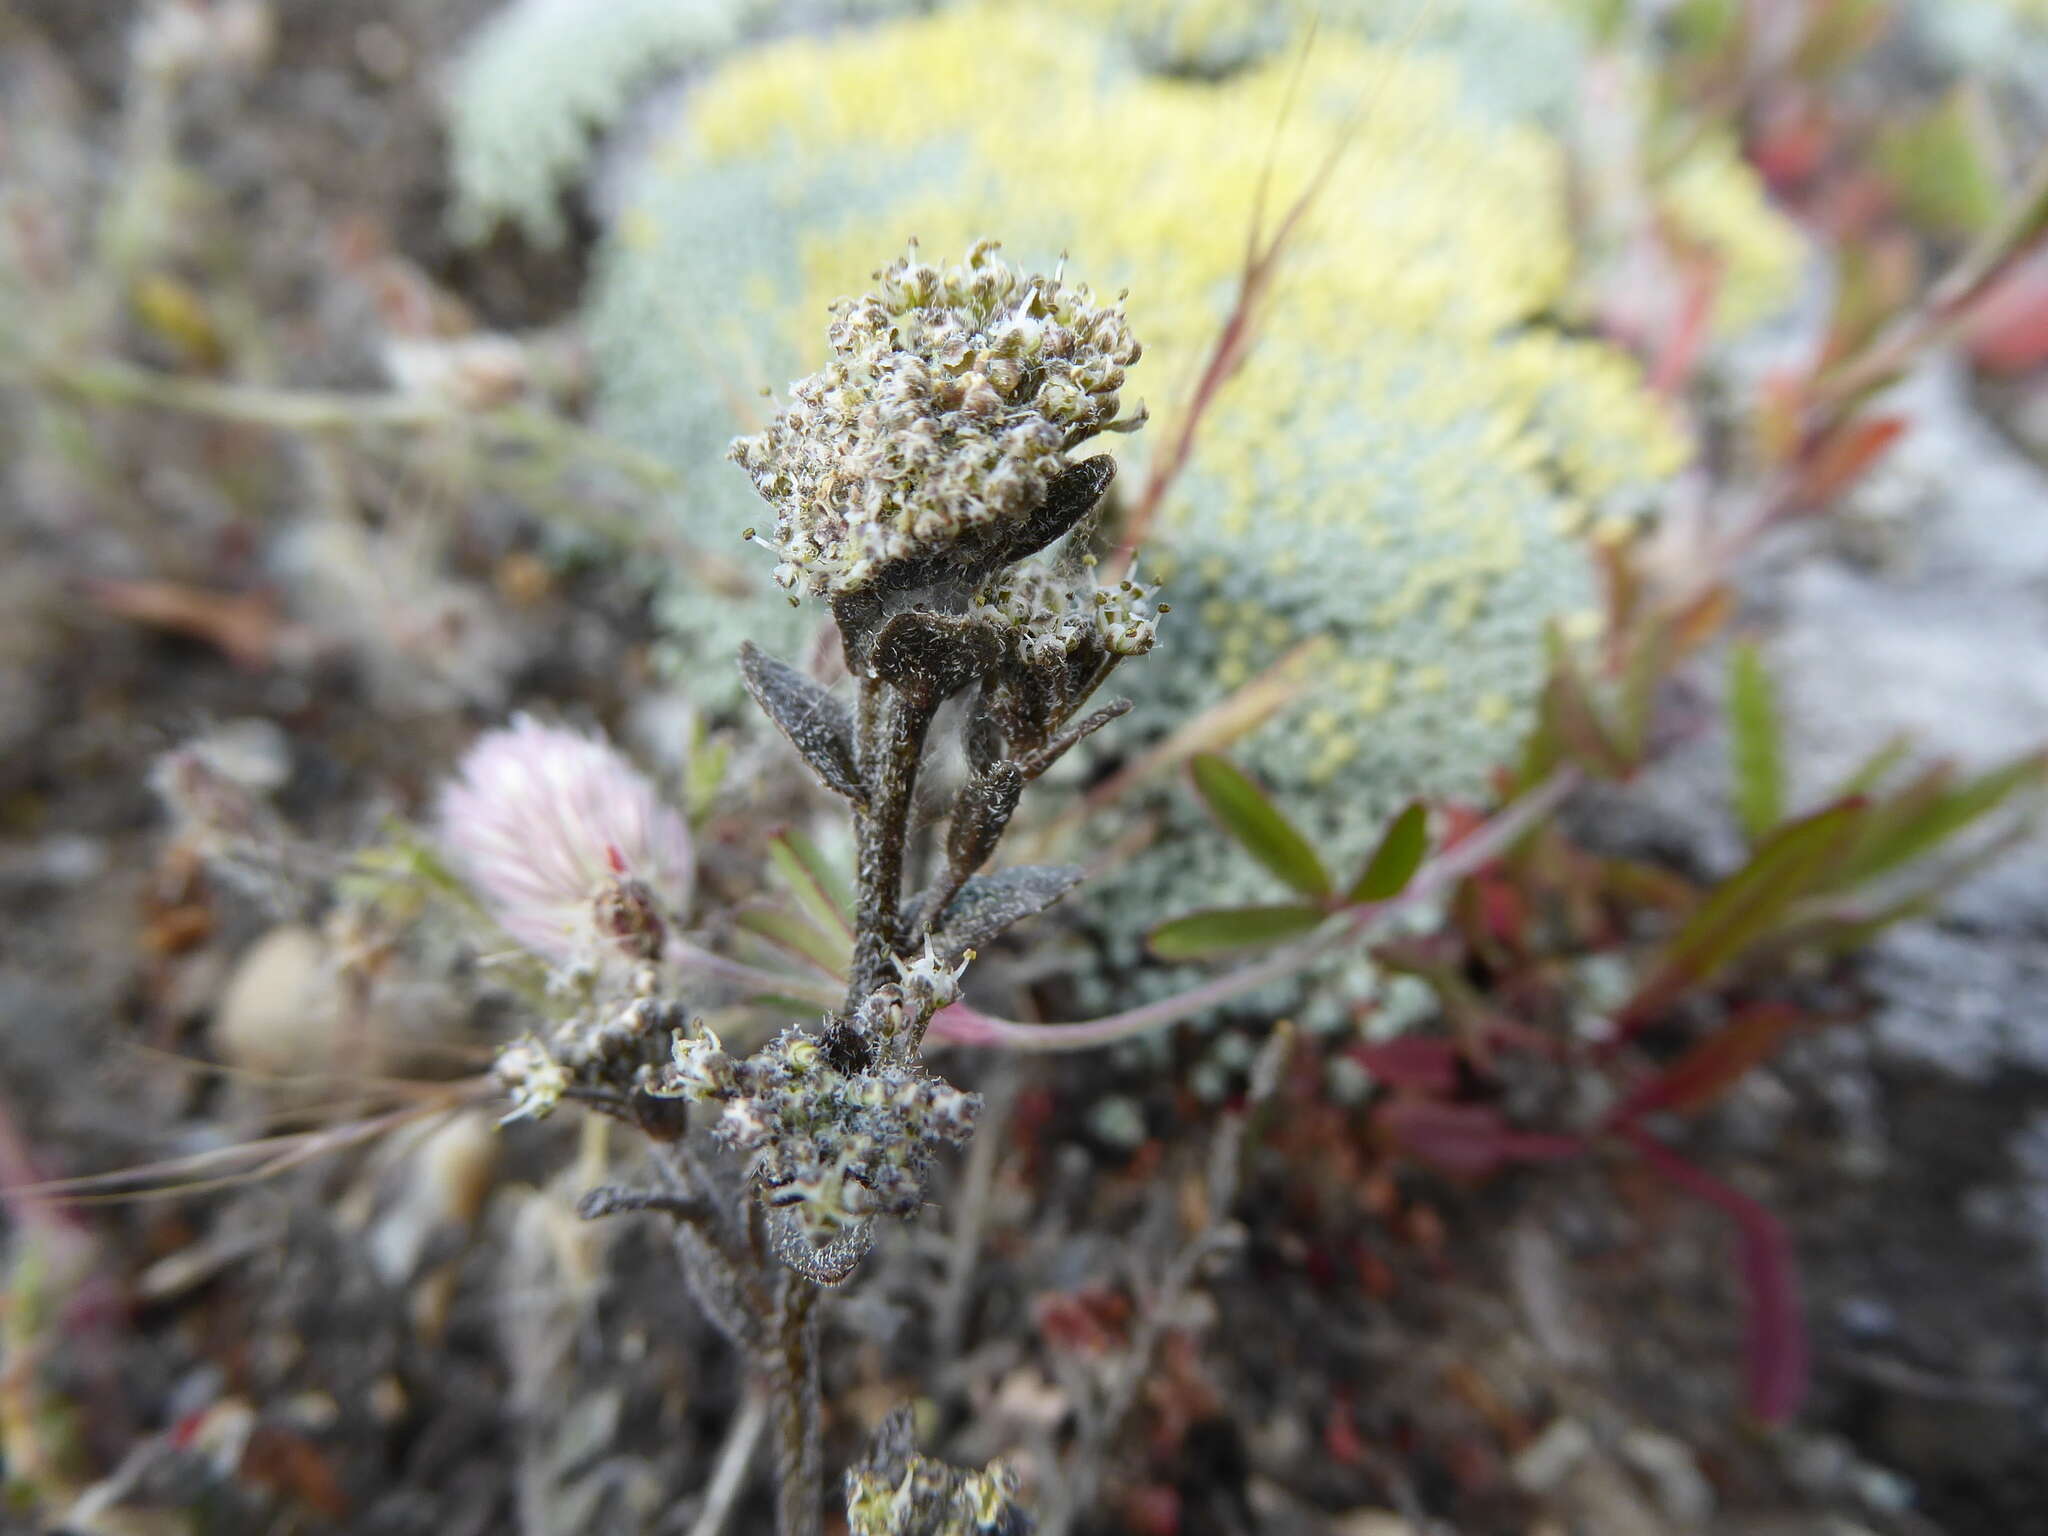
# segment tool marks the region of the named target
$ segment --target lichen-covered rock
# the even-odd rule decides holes
[[[457,238],[475,243],[508,222],[541,245],[555,246],[565,234],[562,195],[584,174],[598,139],[620,120],[651,85],[715,60],[754,36],[789,25],[816,27],[889,15],[912,7],[913,0],[606,0],[510,0],[472,35],[449,73],[446,110],[455,198],[451,221]]]
[[[559,195],[584,167],[594,137],[623,113],[641,87],[667,70],[714,55],[738,40],[744,15],[758,8],[754,0],[609,0],[597,7],[580,0],[514,0],[479,29],[452,70],[447,109],[455,189],[454,228],[464,240],[479,240],[507,220],[544,245],[557,243],[564,234]]]
[[[1542,119],[1561,123],[1572,105],[1576,75],[1589,47],[1583,5],[1570,0],[1458,0],[1457,4],[1391,5],[1382,0],[1179,0],[1053,0],[1069,16],[1106,30],[1129,46],[1142,66],[1157,72],[1212,81],[1298,47],[1312,25],[1320,36],[1342,36],[1445,57],[1457,67],[1462,104],[1478,115],[1501,121]]]

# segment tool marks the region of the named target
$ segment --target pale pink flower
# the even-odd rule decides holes
[[[692,843],[685,821],[661,801],[651,783],[605,738],[539,722],[521,713],[506,727],[479,737],[438,799],[439,835],[452,863],[508,933],[532,952],[559,964],[601,955],[600,920],[616,925],[622,890],[640,887],[629,906],[649,898],[663,922],[675,922],[687,907],[693,881]]]

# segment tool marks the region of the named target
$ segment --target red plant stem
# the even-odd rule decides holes
[[[1187,466],[1202,419],[1224,385],[1240,365],[1251,341],[1253,310],[1264,287],[1264,274],[1269,270],[1262,260],[1249,264],[1240,285],[1237,302],[1221,330],[1167,455],[1153,466],[1110,567],[1113,574],[1126,574],[1151,530],[1166,494]]]
[[[1632,1123],[1612,1129],[1650,1167],[1681,1191],[1712,1205],[1736,1225],[1740,1244],[1742,1273],[1749,1304],[1747,1355],[1748,1390],[1752,1411],[1766,1423],[1783,1422],[1795,1411],[1808,1383],[1809,1353],[1799,1302],[1796,1260],[1783,1224],[1764,1206],[1705,1171]]]
[[[1581,781],[1578,770],[1564,766],[1463,839],[1424,864],[1407,887],[1393,898],[1341,908],[1332,922],[1312,936],[1263,959],[1154,1003],[1087,1021],[1063,1024],[1037,1024],[998,1018],[957,1003],[935,1015],[927,1039],[940,1042],[992,1046],[1021,1051],[1059,1051],[1097,1048],[1171,1026],[1301,971],[1328,952],[1357,941],[1388,918],[1431,899],[1494,860],[1554,811]]]
[[[1271,173],[1270,163],[1262,178],[1249,232],[1245,260],[1235,303],[1216,339],[1168,454],[1154,465],[1122,539],[1109,565],[1116,576],[1126,575],[1153,526],[1165,496],[1188,464],[1201,423],[1222,389],[1241,366],[1253,340],[1256,311],[1270,289],[1280,259],[1314,201],[1327,184],[1351,138],[1348,131],[1341,135],[1314,175],[1288,209],[1270,241],[1260,248],[1264,200]]]

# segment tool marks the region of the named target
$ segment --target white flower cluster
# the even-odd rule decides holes
[[[1158,589],[1129,576],[1113,587],[1098,586],[1085,570],[1070,575],[1043,564],[1018,568],[984,595],[985,603],[1018,638],[1023,662],[1038,664],[1070,657],[1090,648],[1122,659],[1147,654],[1156,642],[1159,615],[1168,609],[1153,601]]]
[[[1126,371],[1141,353],[1119,306],[1098,306],[1087,287],[1013,269],[982,241],[959,266],[942,270],[907,256],[880,273],[876,292],[835,305],[827,368],[793,385],[791,401],[763,433],[737,441],[732,453],[777,512],[778,582],[791,589],[833,596],[873,586],[891,565],[937,558],[970,563],[1041,506],[1073,447],[1115,424]]]
[[[710,1030],[675,1037],[672,1063],[654,1092],[722,1106],[711,1132],[719,1143],[750,1158],[749,1173],[772,1219],[783,1260],[823,1285],[842,1281],[867,1249],[875,1217],[913,1215],[923,1202],[924,1177],[938,1146],[963,1144],[969,1139],[981,1100],[928,1073],[910,1054],[914,1034],[944,998],[957,997],[956,970],[912,966],[902,986],[883,987],[865,1004],[852,1026],[831,1020],[820,1036],[792,1026],[750,1057],[732,1058]],[[893,1037],[884,1032],[892,1018],[898,1027]]]

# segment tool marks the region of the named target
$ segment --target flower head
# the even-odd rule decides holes
[[[768,1214],[770,1232],[782,1260],[821,1285],[842,1282],[868,1250],[873,1222],[880,1217],[908,1218],[922,1206],[928,1169],[939,1148],[966,1143],[982,1101],[929,1072],[914,1055],[916,1042],[935,1011],[957,998],[962,963],[947,965],[928,947],[923,958],[897,964],[903,980],[877,988],[852,1015],[828,1018],[819,1034],[792,1025],[751,1056],[733,1058],[709,1029],[674,1036],[671,1063],[647,1091],[659,1096],[723,1105],[711,1133],[721,1145],[749,1156],[749,1175]]]
[[[981,1470],[955,1467],[917,1452],[913,1412],[906,1405],[892,1413],[878,1428],[866,1455],[844,1477],[851,1536],[920,1536],[924,1533],[942,1533],[946,1536],[1029,1536],[1034,1523],[1016,1502],[1019,1483],[1016,1473],[1000,1460]]]
[[[664,927],[686,908],[693,883],[692,847],[687,826],[622,754],[603,738],[541,723],[523,714],[477,740],[438,799],[439,836],[453,863],[508,933],[525,948],[557,964],[598,958],[613,950],[636,960],[658,955]]]
[[[1099,306],[1088,288],[1009,267],[986,240],[972,246],[963,265],[942,270],[907,256],[879,273],[876,292],[834,305],[829,365],[793,386],[792,399],[763,433],[736,441],[732,452],[777,511],[778,582],[791,589],[834,597],[889,583],[892,567],[968,566],[1031,553],[1013,546],[1042,507],[1077,444],[1115,425],[1126,370],[1141,355],[1119,305]]]

